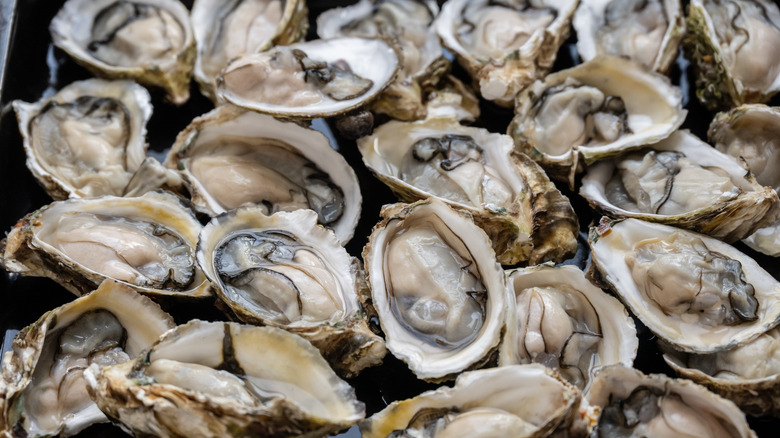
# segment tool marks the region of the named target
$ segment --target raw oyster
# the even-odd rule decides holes
[[[219,299],[227,305],[229,312],[243,322],[279,327],[304,337],[317,347],[335,370],[344,377],[354,377],[363,368],[379,364],[386,353],[384,341],[369,330],[367,318],[358,297],[368,295],[362,267],[357,259],[350,257],[332,232],[317,224],[317,214],[310,210],[298,210],[291,212],[279,212],[269,216],[260,207],[245,207],[229,211],[213,219],[201,232],[197,252],[198,263],[212,283]]]
[[[322,13],[317,19],[317,33],[322,38],[331,38],[343,36],[380,37],[389,39],[397,45],[402,61],[396,80],[387,87],[373,104],[371,108],[380,113],[385,113],[396,119],[405,120],[423,119],[426,114],[425,102],[426,96],[449,68],[449,63],[444,56],[440,41],[432,25],[433,21],[439,10],[437,3],[430,0],[362,0],[355,4],[341,8],[335,8]]]
[[[532,83],[535,79],[543,77],[553,66],[558,49],[568,36],[570,23],[578,2],[573,0],[450,0],[443,7],[435,22],[436,30],[446,47],[454,52],[459,62],[469,73],[482,97],[504,106],[511,106],[517,93]]]
[[[156,341],[159,336],[175,326],[172,318],[147,297],[141,296],[125,285],[106,279],[95,291],[44,314],[38,321],[22,330],[14,339],[13,348],[4,355],[0,391],[0,437],[74,435],[91,424],[108,421],[105,416],[88,396],[83,371],[92,364],[99,367],[126,362]]]
[[[226,105],[219,107],[196,119],[179,134],[165,161],[167,167],[180,170],[191,196],[194,207],[198,210],[213,216],[243,205],[259,205],[266,209],[266,214],[308,208],[317,212],[320,224],[332,228],[343,245],[351,239],[360,216],[362,199],[356,175],[341,154],[333,150],[328,139],[320,132],[292,123]]]
[[[520,262],[535,264],[550,260],[559,262],[574,254],[577,246],[578,222],[570,203],[549,180],[543,170],[525,155],[513,151],[515,145],[509,136],[489,132],[484,129],[462,126],[454,118],[430,118],[424,121],[409,123],[391,121],[377,128],[372,135],[358,139],[358,147],[368,168],[403,199],[409,202],[433,196],[442,199],[453,207],[470,211],[476,224],[488,232],[499,260],[503,264],[516,264]]]
[[[166,92],[169,100],[176,104],[182,104],[189,99],[189,86],[195,55],[195,44],[190,24],[188,10],[177,0],[157,0],[153,2],[146,0],[68,0],[49,25],[54,44],[98,76],[114,79],[124,78],[133,79],[144,85],[160,87]]]
[[[364,405],[354,397],[354,389],[336,375],[316,349],[300,337],[277,328],[248,326],[231,323],[193,320],[166,333],[148,350],[130,362],[101,369],[92,366],[85,371],[88,389],[99,407],[125,430],[137,436],[152,435],[162,437],[262,436],[267,437],[319,437],[355,424],[364,418]]]
[[[407,400],[395,401],[360,424],[361,433],[364,438],[404,437],[434,438],[471,437],[545,437],[560,427],[569,427],[579,415],[580,392],[552,370],[536,364],[508,366],[467,372],[458,376],[454,387],[442,387]]]
[[[551,178],[566,182],[573,188],[575,175],[583,169],[583,165],[664,139],[677,129],[685,119],[686,111],[682,109],[682,94],[666,77],[649,71],[633,61],[609,56],[601,56],[572,68],[548,75],[543,82],[538,81],[517,96],[515,115],[508,129],[518,149],[540,162]]]
[[[589,240],[592,252],[592,274],[609,286],[638,318],[661,339],[686,352],[709,353],[735,347],[751,340],[777,325],[780,320],[780,284],[753,260],[733,247],[711,237],[672,227],[633,219],[612,222],[603,217],[599,226],[591,229]]]
[[[141,293],[153,296],[166,295],[181,297],[203,297],[211,295],[209,281],[195,264],[195,248],[201,226],[190,209],[175,195],[161,191],[148,193],[139,197],[120,197],[78,198],[55,202],[27,215],[16,224],[6,238],[0,263],[6,270],[26,275],[50,277],[76,295],[81,295],[93,289],[107,277],[125,283]]]
[[[263,53],[246,55],[236,58],[223,70],[217,80],[217,98],[244,108],[278,116],[308,119],[335,116],[364,106],[376,97],[394,78],[399,65],[399,58],[395,50],[384,40],[350,37],[317,40],[285,46],[277,46]]]
[[[659,374],[646,375],[637,370],[614,364],[598,372],[589,391],[585,395],[591,405],[601,410],[596,428],[591,436],[596,437],[651,437],[698,438],[702,437],[719,438],[756,438],[755,434],[750,428],[743,413],[730,401],[722,398],[689,381],[669,378]]]
[[[217,76],[230,60],[241,55],[260,52],[274,45],[290,44],[301,40],[305,36],[308,25],[306,4],[304,0],[196,0],[192,6],[191,19],[193,31],[197,47],[197,56],[194,68],[194,77],[199,84],[202,92],[212,100],[216,100],[215,89]]]
[[[745,167],[730,157],[719,152],[687,131],[677,131],[668,138],[635,152],[598,162],[588,167],[579,194],[587,199],[591,206],[613,217],[632,217],[694,230],[728,242],[733,242],[749,235],[759,228],[775,221],[780,213],[780,202],[773,188],[762,186]]]
[[[500,348],[499,365],[530,363],[539,363],[557,370],[566,380],[581,389],[586,388],[597,368],[618,363],[628,366],[632,365],[637,353],[638,340],[634,323],[621,303],[589,282],[582,271],[574,266],[554,267],[550,265],[541,265],[508,272],[507,284],[510,299],[506,333]]]
[[[679,46],[685,32],[685,19],[679,0],[581,0],[573,20],[573,26],[577,35],[577,50],[584,62],[603,54],[627,57],[653,70],[666,73],[677,57]]]
[[[498,345],[504,326],[504,317],[507,305],[504,275],[496,259],[487,235],[473,223],[467,213],[455,211],[442,201],[433,198],[410,204],[392,204],[381,209],[382,221],[375,226],[363,251],[363,256],[371,290],[372,303],[386,338],[387,347],[395,356],[404,361],[419,378],[432,381],[446,380],[465,370],[483,366],[491,357]]]
[[[688,33],[684,40],[686,54],[696,68],[696,94],[700,101],[710,109],[735,107],[745,103],[765,102],[780,89],[780,53],[777,49],[780,45],[780,10],[775,2],[768,0],[690,0],[687,22]]]
[[[751,174],[759,184],[771,187],[780,192],[780,121],[780,108],[756,104],[748,104],[716,115],[709,127],[708,138],[718,150],[748,164]],[[780,256],[780,220],[760,229],[743,240],[747,245],[756,250],[775,257]]]

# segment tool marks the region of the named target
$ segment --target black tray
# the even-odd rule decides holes
[[[7,232],[24,215],[52,201],[39,186],[26,167],[21,138],[14,115],[8,104],[16,99],[32,102],[49,95],[71,82],[92,77],[63,52],[53,47],[48,30],[49,23],[64,0],[0,0],[0,102],[3,106],[0,122],[0,174],[1,214],[0,231]],[[34,322],[45,312],[72,300],[74,296],[50,279],[25,277],[3,272],[0,276],[0,331],[3,335],[2,352],[7,351],[14,336],[21,328]],[[357,397],[366,404],[367,417],[393,401],[411,397],[438,386],[417,380],[404,364],[388,353],[383,365],[368,369],[350,382],[356,389]],[[325,120],[314,121],[314,127],[327,133],[358,175],[363,196],[363,212],[354,238],[347,246],[348,253],[359,257],[372,227],[378,221],[381,205],[397,201],[389,189],[373,177],[363,164],[355,143],[339,136]],[[190,101],[181,107],[175,107],[164,102],[160,92],[152,90],[154,113],[148,125],[149,154],[162,159],[178,133],[195,117],[212,109],[212,103],[202,96],[193,82]],[[688,119],[683,127],[704,139],[712,115],[699,105],[688,86],[692,79],[685,70],[687,63],[681,59],[672,73],[673,81],[682,87],[687,97]],[[637,320],[640,344],[635,366],[646,373],[657,372],[673,375],[656,348],[653,335]],[[194,318],[219,321],[225,317],[209,302],[199,304],[181,303],[163,305],[180,324]],[[581,231],[578,255],[566,262],[584,268],[589,256],[584,237],[593,215],[586,202],[577,195],[559,186],[572,202],[580,218]],[[482,116],[478,124],[492,131],[504,133],[512,115],[511,111],[482,102]],[[307,39],[316,39],[314,18],[326,9],[352,3],[356,0],[309,0],[311,28]],[[780,420],[771,419],[750,419],[751,425],[760,436],[777,436]],[[572,36],[561,49],[554,71],[573,65],[576,52]],[[83,437],[126,436],[114,426],[104,424],[90,427],[77,436]],[[778,278],[780,273],[775,259],[760,255],[741,245],[742,250],[754,256]],[[355,426],[342,436],[360,437]],[[454,73],[465,80],[466,74],[455,65]],[[182,1],[190,8],[192,1]]]

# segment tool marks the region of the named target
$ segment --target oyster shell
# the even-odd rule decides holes
[[[609,286],[638,318],[661,339],[686,352],[709,353],[735,347],[755,338],[780,323],[780,284],[753,260],[733,247],[710,237],[669,226],[632,219],[612,222],[604,217],[599,225],[591,229],[589,240],[591,246],[593,274]]]
[[[199,84],[202,92],[212,100],[216,101],[215,89],[217,76],[230,60],[241,55],[260,52],[274,45],[284,45],[299,41],[305,36],[308,25],[307,15],[308,11],[304,0],[196,0],[192,5],[191,19],[193,32],[197,47],[197,56],[194,67],[194,77]]]
[[[85,372],[89,390],[99,407],[125,430],[136,435],[153,435],[163,437],[259,436],[276,437],[298,436],[317,437],[354,425],[364,417],[364,405],[355,398],[353,387],[337,377],[316,349],[300,337],[277,328],[248,326],[231,323],[193,320],[168,332],[145,352],[130,362],[101,369],[90,367]]]
[[[362,267],[357,259],[350,257],[332,232],[317,224],[317,214],[310,210],[279,212],[267,217],[259,207],[244,207],[221,214],[204,227],[200,235],[197,255],[198,263],[212,283],[219,299],[227,305],[229,312],[243,322],[279,327],[299,335],[312,342],[340,375],[353,378],[365,367],[379,364],[386,353],[384,341],[369,329],[366,313],[362,309],[359,298],[368,294]]]
[[[128,361],[155,342],[160,335],[175,326],[172,318],[147,297],[141,296],[125,285],[106,279],[95,291],[46,313],[33,324],[23,329],[14,339],[12,349],[4,355],[0,391],[0,435],[5,437],[18,436],[71,436],[92,424],[108,420],[88,396],[83,375],[84,369],[92,364],[101,367]]]
[[[598,162],[588,167],[579,194],[587,199],[591,206],[613,217],[632,217],[694,230],[728,242],[733,242],[749,235],[757,229],[775,221],[780,213],[780,203],[773,188],[762,186],[743,165],[714,149],[687,131],[677,131],[666,139],[635,152]]]
[[[473,223],[467,213],[457,212],[438,199],[433,198],[410,204],[392,204],[381,209],[382,221],[375,226],[363,251],[373,305],[386,339],[387,348],[397,357],[405,362],[419,378],[432,381],[446,380],[465,370],[483,366],[497,348],[504,325],[506,298],[504,275],[496,259],[487,235]]]
[[[141,293],[154,296],[203,297],[211,295],[209,281],[195,264],[195,248],[201,226],[190,209],[176,196],[167,192],[149,192],[142,196],[126,198],[107,196],[96,198],[76,198],[47,205],[21,219],[6,237],[0,262],[6,270],[26,275],[50,277],[78,296],[92,290],[105,279],[109,278],[125,283]]]
[[[586,388],[597,368],[618,363],[631,367],[636,356],[638,343],[635,325],[625,308],[617,299],[605,293],[587,280],[583,272],[575,266],[554,267],[549,264],[508,271],[507,285],[510,296],[510,302],[507,320],[507,330],[500,348],[499,366],[527,363],[539,363],[557,370],[566,380],[581,389]]]
[[[727,109],[746,103],[765,102],[780,89],[780,54],[776,49],[780,44],[780,9],[775,2],[767,0],[691,0],[688,11],[687,25],[688,33],[684,40],[686,54],[696,69],[696,94],[700,101],[711,110],[719,108]]]
[[[180,170],[191,196],[194,209],[213,216],[243,205],[260,205],[266,209],[266,214],[308,208],[317,212],[320,223],[334,230],[339,240],[345,244],[351,239],[360,216],[362,199],[356,175],[342,155],[333,150],[328,139],[318,131],[226,105],[217,108],[194,120],[178,136],[165,161],[167,167]]]
[[[543,0],[539,1],[523,0],[498,1],[486,0],[450,0],[443,7],[435,22],[436,30],[445,46],[454,52],[460,64],[468,71],[475,83],[475,87],[483,98],[504,106],[511,106],[517,93],[532,83],[535,79],[543,77],[553,66],[558,49],[568,36],[571,19],[577,6],[577,0]]]
[[[166,92],[169,100],[177,105],[186,102],[189,97],[189,84],[195,57],[195,44],[190,24],[188,10],[177,0],[136,1],[124,0],[68,0],[51,22],[50,31],[54,44],[69,54],[75,60],[98,76],[114,79],[133,79],[144,85],[160,87]]]
[[[600,56],[578,66],[548,75],[543,82],[538,81],[517,96],[515,114],[507,132],[513,137],[517,149],[539,162],[551,178],[566,182],[573,188],[575,175],[587,164],[659,141],[667,137],[681,125],[687,113],[682,107],[682,95],[680,89],[671,85],[667,77],[649,71],[633,61],[609,56]]]
[[[573,26],[577,35],[577,50],[584,62],[603,54],[627,57],[655,71],[663,73],[667,72],[676,59],[680,43],[685,33],[685,21],[680,0],[581,0],[573,20]]]
[[[467,436],[474,437],[546,437],[560,426],[568,426],[579,413],[580,392],[552,370],[536,364],[508,366],[467,372],[458,376],[454,387],[442,387],[436,390],[425,392],[414,398],[394,402],[361,423],[360,430],[364,438],[404,437],[447,438]]]
[[[470,211],[476,224],[488,232],[499,260],[503,264],[516,264],[520,262],[535,264],[550,260],[558,262],[574,254],[577,244],[578,222],[570,203],[549,180],[541,169],[525,155],[513,151],[514,145],[510,137],[485,130],[461,125],[454,118],[430,118],[424,121],[409,123],[391,121],[377,128],[372,135],[358,139],[358,147],[368,168],[404,200],[413,201],[433,196],[443,200],[453,207]]]
[[[277,46],[266,52],[241,56],[233,60],[222,72],[217,80],[217,99],[251,110],[278,116],[308,119],[335,116],[364,106],[376,97],[394,78],[399,65],[399,58],[392,46],[383,40],[351,37],[317,40],[285,46]]]

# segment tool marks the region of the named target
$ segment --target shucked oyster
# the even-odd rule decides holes
[[[471,75],[482,98],[510,107],[516,94],[552,68],[558,49],[567,37],[571,20],[577,5],[577,0],[450,0],[443,7],[435,23],[436,29],[445,46],[454,52],[460,63]]]
[[[360,296],[368,295],[360,261],[349,256],[332,231],[317,224],[317,216],[312,210],[298,210],[291,212],[279,212],[269,216],[259,207],[246,207],[227,212],[213,219],[201,232],[197,251],[198,263],[212,282],[217,295],[227,306],[230,313],[243,322],[279,327],[300,335],[310,341],[342,376],[352,377],[365,367],[380,363],[386,351],[383,340],[370,331],[366,315],[359,301]]]
[[[434,198],[410,204],[393,204],[382,209],[383,220],[375,227],[363,252],[374,307],[386,339],[387,347],[394,355],[404,361],[420,379],[444,381],[462,371],[484,365],[497,346],[503,329],[506,300],[504,274],[496,260],[488,236],[473,223],[466,213],[460,213]]]
[[[52,278],[74,294],[81,295],[92,290],[105,279],[109,278],[125,283],[141,293],[152,295],[173,295],[181,297],[201,297],[210,295],[210,284],[195,263],[195,248],[201,227],[193,213],[177,196],[162,191],[148,193],[139,197],[117,197],[81,198],[51,203],[28,215],[19,221],[6,237],[0,262],[6,270],[28,275]]]
[[[719,152],[686,131],[677,131],[666,139],[638,151],[596,163],[588,168],[579,193],[594,207],[613,217],[633,217],[694,230],[730,242],[746,237],[758,228],[774,222],[780,212],[780,205],[774,189],[758,184],[752,172],[746,171],[742,164]]]
[[[155,342],[160,335],[174,327],[173,319],[148,298],[138,295],[131,288],[107,279],[93,292],[44,314],[38,321],[24,329],[15,337],[12,348],[3,358],[2,381],[0,388],[0,436],[70,436],[94,423],[107,421],[105,416],[88,396],[83,371],[92,364],[101,367],[128,361]]]
[[[596,269],[598,278],[615,291],[630,310],[651,330],[666,342],[683,351],[699,353],[707,353],[728,349],[753,339],[780,323],[780,284],[753,260],[733,247],[713,238],[669,226],[632,219],[612,222],[604,218],[597,228],[592,229],[589,237],[592,253],[592,269]]]
[[[696,68],[696,95],[710,109],[734,107],[746,103],[765,102],[780,89],[780,53],[777,49],[780,45],[780,9],[776,3],[770,0],[691,0],[687,25],[689,32],[685,39],[686,53]]]
[[[194,68],[194,76],[200,85],[202,92],[215,101],[215,81],[221,70],[234,58],[241,55],[263,51],[273,45],[291,44],[303,38],[308,27],[307,8],[304,0],[195,0],[192,9],[191,18],[193,31],[197,46],[197,57]]]
[[[398,55],[388,43],[381,39],[345,38],[317,40],[285,46],[277,46],[266,52],[241,56],[230,63],[217,79],[217,94],[218,98],[244,108],[259,112],[287,117],[310,118],[334,116],[364,106],[376,97],[394,79],[399,63]]]
[[[432,196],[442,199],[453,207],[467,210],[473,215],[475,222],[489,234],[500,263],[515,264],[521,262],[535,264],[550,260],[559,262],[576,252],[578,227],[577,219],[569,202],[555,187],[540,168],[525,155],[513,151],[514,145],[511,138],[482,129],[463,126],[452,118],[430,118],[424,121],[405,123],[391,121],[377,128],[372,135],[358,139],[358,145],[365,164],[384,182],[406,201],[412,201]]]
[[[202,438],[215,436],[318,437],[352,426],[364,417],[364,405],[355,398],[353,388],[337,376],[315,348],[300,337],[275,328],[193,320],[168,332],[142,354],[130,362],[101,369],[91,366],[85,373],[90,393],[99,407],[125,430],[137,436],[184,437]]]
[[[243,205],[258,205],[265,209],[266,214],[308,208],[317,212],[319,223],[334,230],[343,245],[351,239],[360,216],[362,199],[356,175],[341,154],[333,150],[328,139],[320,132],[291,123],[224,105],[196,119],[179,134],[165,161],[167,167],[180,170],[191,196],[195,208],[210,215],[216,215]]]
[[[157,0],[153,2],[146,0],[68,0],[49,25],[54,44],[66,52],[95,74],[102,77],[136,79],[140,84],[163,87],[172,103],[181,104],[189,99],[189,84],[195,57],[195,46],[187,9],[177,0]]]

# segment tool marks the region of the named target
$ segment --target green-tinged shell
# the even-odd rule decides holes
[[[126,362],[153,344],[161,334],[175,326],[172,318],[155,303],[124,285],[107,279],[93,292],[46,313],[33,324],[22,329],[16,336],[10,349],[3,358],[0,391],[0,437],[35,436],[71,436],[92,424],[109,421],[88,397],[82,375],[84,368],[91,364],[102,366]]]
[[[693,230],[732,243],[775,221],[780,213],[780,202],[774,189],[758,183],[753,173],[746,170],[743,164],[718,151],[685,130],[675,132],[671,136],[636,153],[600,161],[588,167],[580,189],[580,195],[587,199],[592,207],[611,217],[622,218],[631,217]],[[667,185],[663,188],[658,185],[660,178],[645,167],[637,169],[643,174],[634,173],[633,168],[661,156],[680,156],[674,165],[678,173],[670,174]],[[647,202],[649,209],[636,207],[638,200],[631,201],[631,206],[618,203],[622,198],[626,185],[633,186],[638,179],[641,190],[631,189],[626,192],[630,194],[640,193],[659,202]],[[633,163],[631,168],[622,168],[626,162]]]
[[[433,196],[439,198],[455,208],[467,210],[474,217],[474,222],[489,234],[499,261],[508,265],[523,263],[536,264],[548,261],[559,262],[575,254],[578,229],[577,218],[567,198],[561,194],[539,166],[523,154],[514,151],[512,139],[508,136],[489,132],[485,129],[463,126],[451,117],[439,117],[411,123],[392,121],[377,128],[372,135],[358,139],[358,146],[367,167],[402,199],[409,202]],[[426,160],[417,155],[426,142],[435,142],[442,150]],[[468,144],[468,156],[453,158],[465,152],[455,149]]]
[[[90,394],[102,410],[125,430],[137,436],[148,435],[167,437],[257,436],[262,437],[318,437],[350,427],[364,418],[364,404],[355,398],[354,389],[336,375],[319,353],[309,342],[298,336],[277,328],[249,326],[232,323],[193,320],[168,332],[146,351],[130,362],[101,369],[90,367],[85,373]]]

